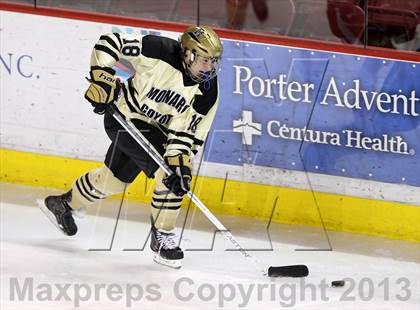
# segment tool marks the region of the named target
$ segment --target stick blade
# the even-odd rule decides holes
[[[308,276],[309,272],[308,267],[305,265],[289,265],[287,266],[278,266],[276,267],[270,266],[268,270],[268,274],[266,274],[270,277],[304,277]]]

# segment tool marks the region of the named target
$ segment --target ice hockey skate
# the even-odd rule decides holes
[[[72,209],[69,204],[71,200],[71,191],[66,193],[58,196],[49,196],[44,199],[46,200],[39,200],[37,201],[40,208],[43,212],[56,227],[62,232],[66,235],[71,236],[75,235],[77,232],[77,227],[74,221],[73,216]]]
[[[182,267],[182,263],[181,262],[184,256],[183,252],[177,244],[177,239],[176,234],[172,231],[167,231],[159,230],[152,226],[151,233],[151,239],[150,246],[153,252],[155,252],[154,261],[159,264],[173,268],[178,269]]]

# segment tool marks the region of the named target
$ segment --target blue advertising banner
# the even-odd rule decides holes
[[[220,105],[206,146],[205,161],[240,166],[244,164],[304,171],[332,175],[420,186],[420,64],[360,56],[225,40],[222,67],[219,74],[220,88]]]

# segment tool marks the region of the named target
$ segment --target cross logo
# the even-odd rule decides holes
[[[260,136],[261,134],[261,129],[262,127],[260,123],[254,123],[252,120],[252,111],[242,111],[242,119],[236,120],[233,121],[233,132],[241,133],[242,135],[242,144],[247,145],[252,145],[252,141],[253,135],[257,135]]]

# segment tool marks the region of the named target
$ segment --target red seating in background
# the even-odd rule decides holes
[[[225,16],[226,20],[225,27],[251,31],[256,31],[288,35],[295,15],[295,6],[293,0],[224,0],[224,5],[226,9]],[[214,5],[214,1],[200,1],[201,6],[210,5]],[[207,17],[207,10],[203,10],[204,17]],[[221,17],[219,13],[219,21]]]
[[[296,15],[290,35],[298,37],[309,38],[328,41],[339,41],[354,44],[362,44],[410,50],[419,50],[420,46],[416,34],[420,20],[420,0],[294,0],[296,7]]]
[[[420,21],[420,0],[353,0],[355,1],[359,1],[359,5],[364,9],[367,3],[368,10],[369,26],[382,28],[386,27],[391,28],[397,28],[404,29],[411,37],[414,35],[416,28]]]
[[[375,42],[371,42],[372,35],[378,39],[380,33],[382,36],[382,42],[379,46],[395,48],[400,48],[405,45],[404,49],[413,50],[418,50],[420,42],[416,42],[416,33],[420,20],[420,0],[368,0],[368,13],[369,19],[368,23],[369,27],[369,43],[375,45],[379,45]],[[398,43],[400,46],[396,47]]]
[[[296,6],[296,14],[291,33],[292,36],[302,37],[329,41],[342,42],[354,44],[362,44],[361,39],[364,32],[365,15],[363,10],[357,5],[359,0],[295,0]]]
[[[420,35],[415,33],[419,30],[420,16],[420,0],[100,0],[37,0],[38,7],[48,6],[84,11],[107,13],[113,15],[167,21],[181,22],[190,24],[197,23],[251,32],[271,33],[295,37],[352,44],[363,44],[391,48],[420,51]],[[14,0],[24,2],[25,0]]]
[[[357,5],[359,1],[357,0],[328,0],[327,13],[329,24],[331,28],[332,33],[343,40],[344,42],[356,44],[361,43],[361,39],[363,35],[365,27],[365,14],[362,8]]]
[[[106,13],[123,16],[130,17],[134,17],[165,21],[168,20],[173,20],[173,13],[179,0],[161,0],[157,1],[143,0],[106,0],[97,2],[108,3]],[[196,10],[193,6],[191,14],[196,15]],[[184,13],[188,16],[189,12]]]
[[[368,2],[369,6],[395,9],[406,10],[414,12],[416,15],[420,15],[420,1],[418,0],[369,0]]]
[[[369,18],[369,25],[385,26],[391,28],[399,28],[404,29],[409,39],[413,37],[416,31],[416,28],[419,22],[419,16],[412,11],[403,9],[397,9],[384,7],[368,6]]]
[[[294,19],[295,15],[295,6],[293,0],[266,0],[267,8],[267,15],[265,19],[261,19],[262,12],[259,12],[258,9],[262,10],[259,6],[254,3],[262,0],[254,0],[252,7],[248,8],[247,17],[251,21],[253,21],[254,26],[266,32],[274,33],[284,35],[288,35]],[[243,28],[247,29],[248,27]]]

